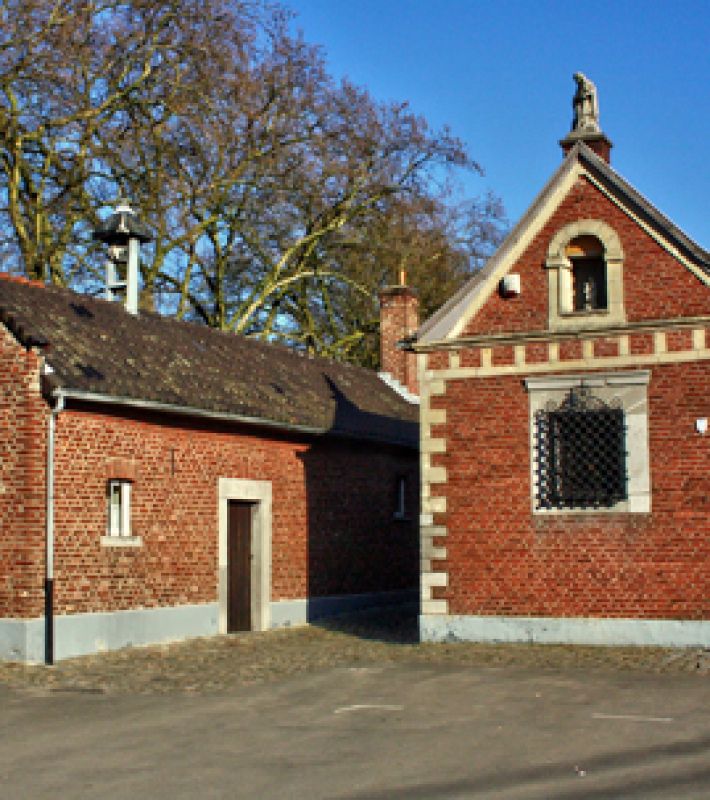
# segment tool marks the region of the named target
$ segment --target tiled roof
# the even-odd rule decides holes
[[[279,427],[371,439],[416,446],[418,434],[418,410],[380,380],[374,372],[359,367],[300,355],[288,348],[149,313],[127,314],[121,305],[52,286],[0,278],[0,319],[24,346],[41,346],[53,371],[52,386],[75,395],[99,396],[128,404],[143,401],[185,411],[191,409],[228,417],[243,418]]]

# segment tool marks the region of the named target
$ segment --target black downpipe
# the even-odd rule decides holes
[[[55,470],[54,460],[55,454],[55,441],[57,417],[64,407],[64,397],[57,391],[55,395],[55,406],[50,411],[48,420],[47,441],[46,488],[45,576],[44,589],[45,631],[45,663],[53,666],[55,654],[54,599],[54,552],[55,548],[54,539],[55,516],[54,512]]]
[[[44,599],[45,619],[45,664],[50,666],[54,664],[54,615],[53,611],[54,605],[54,579],[45,579],[44,585],[45,595]]]

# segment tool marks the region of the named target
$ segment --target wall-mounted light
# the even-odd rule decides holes
[[[706,433],[708,429],[708,418],[698,418],[695,422],[695,428],[696,432],[702,435]]]
[[[511,298],[520,295],[521,289],[521,281],[520,274],[514,273],[509,273],[501,279],[499,289],[501,296],[505,298]]]

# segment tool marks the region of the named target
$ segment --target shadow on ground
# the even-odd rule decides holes
[[[311,626],[334,632],[344,633],[364,640],[395,644],[413,644],[418,642],[418,616],[419,610],[416,603],[399,606],[368,610],[311,621]]]

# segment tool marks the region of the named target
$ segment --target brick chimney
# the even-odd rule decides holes
[[[418,301],[416,293],[412,288],[406,285],[406,273],[402,270],[399,277],[399,284],[385,287],[379,292],[380,312],[380,371],[395,381],[412,395],[418,395],[417,365],[416,354],[399,348],[397,343],[413,335],[419,326]]]

